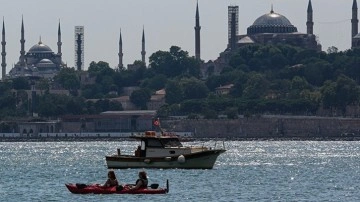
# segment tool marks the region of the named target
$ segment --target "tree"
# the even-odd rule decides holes
[[[237,119],[238,117],[238,115],[237,108],[227,108],[226,110],[226,114],[228,119]]]
[[[13,85],[12,87],[16,90],[30,90],[30,85],[28,79],[25,77],[17,77],[12,80],[12,85]]]
[[[324,108],[331,108],[336,106],[336,83],[334,82],[328,81],[327,80],[321,88],[321,90],[322,98],[321,98]]]
[[[337,53],[338,53],[338,48],[334,46],[330,46],[332,47],[328,47],[327,52],[328,54]]]
[[[80,88],[80,80],[75,69],[73,68],[62,68],[58,74],[54,77],[54,80],[63,86],[65,89],[70,90],[76,90]]]
[[[345,113],[347,104],[348,105],[353,104],[359,101],[359,92],[360,94],[359,88],[354,80],[344,75],[340,75],[337,80],[336,83],[336,96],[337,106]]]
[[[149,89],[140,89],[132,92],[130,96],[130,101],[134,104],[142,109],[147,109],[147,105],[146,107],[147,102],[149,102],[151,97],[151,93]]]
[[[265,95],[269,86],[269,84],[265,77],[263,75],[256,73],[255,73],[250,76],[245,85],[243,92],[243,96],[247,97],[245,98],[253,99],[260,98]]]
[[[197,99],[206,98],[208,94],[209,91],[205,84],[201,81],[196,79],[197,78],[191,78],[189,79],[182,79],[181,81],[182,89],[183,87],[184,97],[186,99]]]
[[[175,81],[171,80],[169,80],[166,85],[165,90],[166,88],[165,100],[169,105],[177,103],[180,103],[182,100],[183,102],[183,92],[181,87],[179,83]]]
[[[149,58],[150,66],[155,72],[159,74],[163,74],[168,77],[173,77],[178,76],[182,74],[187,74],[195,77],[199,77],[200,72],[199,67],[200,63],[194,58],[188,57],[188,52],[181,50],[181,48],[176,46],[171,46],[169,51],[158,51],[152,54]]]
[[[167,77],[165,75],[159,74],[161,75],[155,75],[154,77],[150,78],[144,80],[140,86],[143,88],[148,88],[153,90],[157,90],[162,89],[165,87],[167,81]]]

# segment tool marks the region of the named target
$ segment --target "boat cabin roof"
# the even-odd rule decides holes
[[[136,135],[130,136],[130,138],[139,139],[170,139],[168,138],[174,139],[178,139],[180,138],[176,135],[171,133],[155,134],[157,133],[154,131],[146,131],[145,133],[140,135]]]
[[[173,134],[168,133],[167,135],[166,133],[159,135],[157,135],[155,131],[146,131],[145,134],[131,136],[131,138],[137,139],[145,142],[146,146],[151,147],[182,147],[182,145],[179,139],[179,137]]]

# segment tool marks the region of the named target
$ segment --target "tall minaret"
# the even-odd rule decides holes
[[[313,11],[312,7],[311,0],[309,0],[307,11],[307,23],[306,21],[307,29],[307,34],[311,34],[312,36],[313,32],[313,24],[314,26],[313,17]]]
[[[142,57],[142,61],[145,65],[146,64],[145,59],[146,52],[145,49],[145,38],[144,29],[143,27],[142,42],[142,49],[141,53]]]
[[[357,1],[355,0],[353,0],[352,13],[352,17],[351,21],[352,25],[352,39],[353,41],[353,37],[358,34],[358,12]]]
[[[118,68],[121,69],[123,68],[123,56],[122,43],[122,39],[121,30],[120,28],[120,32],[119,47],[119,51],[118,55],[119,57],[119,61]]]
[[[6,43],[5,38],[5,33],[4,18],[3,21],[2,36],[2,43],[1,41],[2,49],[1,55],[2,57],[2,64],[1,62],[2,70],[2,80],[4,80],[6,75],[6,52],[5,47]]]
[[[198,3],[197,1],[196,12],[196,26],[194,27],[195,31],[195,58],[199,60],[201,59],[200,56],[200,29],[201,29],[199,21],[199,16]]]
[[[58,49],[58,53],[56,53],[60,56],[62,56],[61,48],[62,44],[61,39],[61,30],[60,25],[60,21],[59,19],[58,30],[58,43],[57,41]]]
[[[22,18],[21,33],[21,38],[20,42],[21,44],[20,59],[20,66],[23,67],[25,66],[25,42],[24,33],[24,29],[23,16]]]

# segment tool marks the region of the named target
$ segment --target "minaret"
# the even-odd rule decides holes
[[[61,49],[62,44],[61,39],[61,30],[60,25],[60,21],[59,19],[58,30],[58,42],[57,43],[58,47],[58,51],[57,56],[58,54],[61,58],[62,54]]]
[[[143,27],[142,42],[142,49],[141,53],[142,57],[142,61],[145,65],[146,64],[145,59],[146,52],[145,49],[145,38],[144,29]]]
[[[352,17],[351,21],[352,25],[352,40],[353,42],[353,37],[358,34],[358,12],[357,1],[355,0],[353,0],[352,13]]]
[[[199,16],[198,3],[197,1],[196,12],[196,26],[194,27],[195,31],[195,58],[198,60],[202,59],[200,57],[200,29],[201,29],[199,21]]]
[[[5,33],[4,18],[3,21],[2,36],[2,43],[1,41],[2,49],[1,55],[2,57],[2,64],[1,62],[2,70],[2,80],[4,80],[6,75],[6,52],[5,47],[6,43],[5,38]]]
[[[307,23],[306,21],[307,28],[307,34],[311,34],[312,36],[313,32],[313,24],[314,26],[313,17],[313,12],[312,7],[311,0],[309,0],[307,11]]]
[[[122,39],[121,30],[120,28],[120,32],[119,47],[119,51],[118,55],[119,57],[119,61],[118,68],[121,69],[123,68],[123,58],[122,43]]]
[[[24,33],[24,29],[23,16],[22,18],[21,33],[21,38],[20,42],[21,44],[20,59],[20,66],[23,67],[25,66],[25,42]]]

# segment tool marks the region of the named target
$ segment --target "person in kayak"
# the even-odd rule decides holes
[[[147,188],[148,184],[148,182],[147,175],[145,171],[140,171],[139,174],[139,179],[136,181],[135,186],[130,187],[130,190],[136,190],[142,188]]]
[[[111,171],[108,171],[108,178],[104,185],[102,186],[107,187],[118,186],[119,184],[116,178],[115,173],[113,170],[109,170]]]

